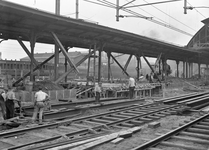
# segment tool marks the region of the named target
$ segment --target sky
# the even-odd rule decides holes
[[[193,37],[170,29],[164,26],[154,23],[148,19],[139,18],[121,10],[119,12],[120,15],[129,16],[129,17],[120,18],[119,21],[116,21],[116,9],[111,8],[88,2],[84,0],[79,0],[79,19],[82,19],[97,23],[101,25],[110,27],[148,37],[156,39],[162,41],[180,46],[185,46],[189,41]],[[154,21],[159,21],[164,23],[168,26],[174,27],[192,35],[193,35],[204,25],[201,21],[207,18],[209,13],[209,8],[202,8],[203,6],[209,7],[209,0],[187,0],[188,6],[197,7],[192,10],[187,10],[187,14],[184,14],[184,0],[179,1],[171,2],[153,5],[136,7],[132,8],[127,8],[130,10],[147,17],[152,17]],[[19,59],[27,56],[27,55],[18,43],[17,41],[8,40],[0,43],[0,51],[2,54],[2,59],[13,60],[19,60]],[[11,2],[16,3],[48,12],[53,13],[55,12],[55,0],[5,0]],[[76,0],[60,0],[60,14],[67,17],[76,18]],[[37,43],[35,46],[35,53],[48,52],[54,52],[54,45],[40,44]],[[140,5],[143,4],[158,2],[167,1],[169,0],[137,0],[126,6]],[[120,6],[133,0],[119,0]],[[115,4],[116,4],[116,0],[105,0]],[[29,43],[24,42],[26,46],[30,49]],[[74,51],[78,51],[83,50],[75,48]],[[96,0],[88,0],[90,1],[99,2]]]

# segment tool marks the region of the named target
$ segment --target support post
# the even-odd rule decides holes
[[[65,64],[64,62],[65,68],[65,74],[67,71],[68,66],[67,59],[67,58],[65,58]],[[68,54],[68,47],[66,45],[65,49]],[[66,75],[65,80],[65,82],[66,84],[68,79]]]
[[[89,85],[89,77],[90,71],[91,61],[91,57],[89,57],[88,60],[87,75],[86,79],[87,77],[87,81],[86,85]],[[91,52],[91,45],[89,49],[89,55]]]
[[[180,61],[176,60],[177,68],[177,78],[179,78],[179,62]]]
[[[137,62],[136,70],[137,72],[137,80],[138,82],[140,75],[140,71],[139,73],[140,69],[140,64],[139,66],[140,61],[140,57],[138,56],[136,56]]]
[[[186,61],[186,78],[188,78],[188,61]]]
[[[32,30],[30,36],[30,40],[31,54],[31,58],[34,58],[34,51],[36,39],[36,36],[34,30]],[[31,72],[30,76],[30,80],[32,83],[35,79],[34,78],[34,70],[33,72],[34,65],[32,65],[36,62],[32,61],[35,59],[31,59],[30,68],[30,72]]]
[[[183,78],[185,78],[185,61],[183,61]]]
[[[99,51],[98,64],[98,83],[101,82],[101,64],[102,66],[101,60],[102,62],[101,56],[102,58],[101,53],[102,52],[101,47]]]
[[[94,61],[93,72],[94,78],[93,81],[94,79],[93,85],[95,85],[96,79],[96,52],[97,46],[95,42],[94,47],[94,51],[93,49],[94,55]]]
[[[110,57],[111,52],[107,52],[108,62],[108,81],[110,84],[110,80],[111,70]]]

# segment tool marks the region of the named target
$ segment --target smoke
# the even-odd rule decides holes
[[[156,30],[151,29],[151,30],[142,31],[142,35],[152,38],[156,39],[160,39],[161,37],[160,33]]]

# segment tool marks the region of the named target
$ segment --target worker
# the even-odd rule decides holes
[[[100,95],[102,91],[102,83],[100,82],[97,84],[96,82],[94,90],[95,94],[95,102],[98,103],[100,102]]]
[[[0,105],[3,119],[5,120],[6,118],[6,111],[5,100],[5,96],[4,98],[5,94],[5,91],[3,90],[0,95]]]
[[[134,98],[134,91],[136,83],[135,84],[135,79],[131,77],[129,77],[128,88],[129,86],[129,98],[132,99]]]
[[[42,87],[39,87],[39,91],[35,93],[34,106],[34,112],[32,118],[32,123],[36,123],[35,122],[37,118],[37,114],[39,113],[39,124],[41,125],[43,124],[42,120],[44,119],[42,118],[45,105],[45,101],[49,98],[48,94],[42,91]]]
[[[20,101],[15,97],[14,88],[15,87],[8,86],[8,92],[6,94],[6,103],[5,101],[6,107],[6,113],[7,119],[13,118],[15,114],[14,101]]]

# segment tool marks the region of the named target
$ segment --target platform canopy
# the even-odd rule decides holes
[[[87,48],[96,44],[99,48],[102,45],[104,51],[108,52],[112,52],[128,54],[139,55],[143,54],[148,57],[156,57],[161,53],[165,54],[166,58],[172,60],[176,60],[183,61],[187,60],[191,62],[198,62],[202,63],[209,64],[208,55],[204,55],[199,58],[199,53],[201,52],[191,50],[186,47],[181,47],[171,44],[160,41],[135,34],[92,23],[79,19],[74,19],[67,17],[57,15],[47,12],[28,7],[5,1],[1,0],[0,3],[0,38],[5,39],[17,39],[17,36],[24,41],[30,41],[30,35],[34,30],[37,35],[37,39],[36,42],[43,43],[54,44],[54,41],[50,33],[50,32],[54,32],[60,40],[64,46],[72,47]]]

